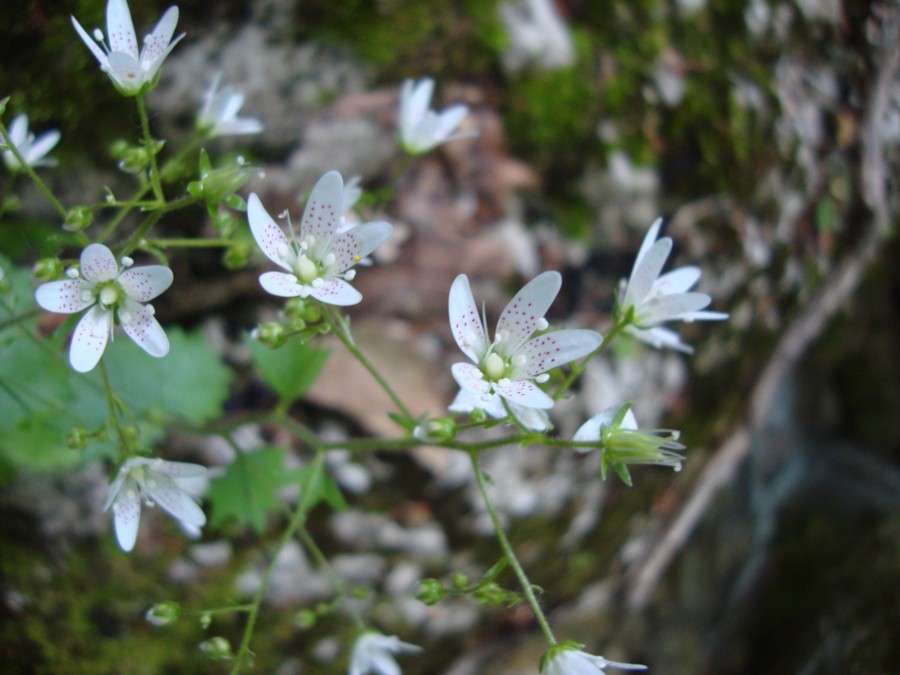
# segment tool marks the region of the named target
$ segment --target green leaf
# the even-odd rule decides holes
[[[287,472],[284,466],[285,448],[267,447],[252,452],[240,453],[222,476],[212,482],[208,496],[212,508],[211,525],[218,526],[232,519],[245,526],[249,525],[258,533],[262,533],[268,514],[281,506],[277,493],[281,487],[296,477],[296,472]]]
[[[255,363],[264,380],[276,393],[284,404],[288,404],[300,398],[314,382],[324,366],[331,351],[324,349],[311,347],[297,340],[291,340],[276,349],[272,349],[247,336],[245,340],[250,349]]]
[[[323,501],[339,512],[347,509],[347,505],[338,485],[334,481],[321,467],[315,464],[311,464],[301,469],[294,474],[299,480],[301,491],[301,497],[306,505],[307,512],[311,511],[318,504]],[[307,495],[304,499],[303,495]]]

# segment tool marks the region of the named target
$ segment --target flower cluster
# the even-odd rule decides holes
[[[22,113],[13,118],[9,128],[9,135],[10,141],[24,161],[25,165],[33,168],[55,166],[57,162],[56,158],[47,157],[48,153],[56,146],[60,139],[60,134],[58,130],[49,130],[36,137],[29,130],[27,114]],[[11,171],[18,171],[21,167],[21,163],[11,148],[6,148],[2,151],[4,162]]]
[[[126,334],[151,356],[162,357],[169,352],[169,342],[163,329],[155,318],[154,307],[148,303],[168,288],[174,279],[169,267],[158,265],[131,268],[133,260],[125,256],[120,269],[111,250],[102,244],[91,244],[82,252],[78,269],[70,269],[66,280],[50,282],[38,287],[35,296],[37,303],[46,310],[61,313],[75,313],[89,308],[76,327],[70,345],[70,363],[77,372],[91,371],[99,361],[113,332],[115,315]]]
[[[646,234],[638,253],[629,279],[620,295],[616,308],[616,320],[627,323],[627,330],[637,338],[657,348],[667,347],[690,354],[693,349],[681,341],[677,333],[659,325],[666,322],[679,320],[687,322],[719,320],[728,319],[728,313],[701,311],[711,303],[710,295],[697,292],[688,292],[699,280],[701,273],[699,268],[691,266],[677,269],[660,276],[662,268],[672,249],[672,240],[666,237],[656,240],[663,220],[657,219]]]
[[[151,33],[145,37],[143,47],[138,51],[138,44],[127,0],[109,0],[106,13],[107,43],[101,30],[95,29],[92,38],[73,15],[71,20],[80,37],[96,58],[102,70],[107,73],[114,85],[123,95],[132,96],[144,93],[156,84],[161,65],[173,48],[184,36],[184,33],[172,39],[179,16],[178,8],[173,6],[166,11]]]
[[[512,414],[524,425],[535,430],[545,430],[548,426],[545,410],[553,407],[554,399],[536,385],[549,380],[548,371],[590,354],[602,344],[602,336],[594,331],[582,329],[567,329],[545,333],[549,326],[544,316],[561,288],[561,275],[553,270],[537,276],[519,291],[500,314],[493,340],[489,339],[485,326],[486,322],[476,305],[466,275],[458,276],[451,287],[449,299],[449,315],[452,332],[458,346],[473,363],[457,363],[452,366],[452,374],[461,388],[460,394],[450,407],[452,411],[462,412],[480,409],[496,419]]]
[[[390,237],[393,228],[388,222],[371,222],[344,228],[344,185],[340,174],[334,170],[327,173],[317,182],[310,195],[303,214],[298,237],[289,239],[268,213],[255,193],[250,195],[247,211],[250,227],[255,240],[264,254],[287,272],[266,272],[260,276],[260,283],[267,292],[280,297],[312,297],[324,303],[344,306],[359,303],[363,296],[348,283],[355,277],[354,266]]]

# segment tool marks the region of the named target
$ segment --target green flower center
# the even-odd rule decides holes
[[[300,281],[305,284],[309,284],[320,276],[320,271],[318,265],[303,254],[298,259],[296,267],[296,274]]]
[[[495,352],[491,352],[484,361],[482,370],[488,380],[496,381],[502,378],[506,373],[507,365],[504,359]]]
[[[116,282],[110,282],[101,286],[96,295],[100,304],[104,307],[108,308],[117,305],[122,298],[124,293],[120,287]]]

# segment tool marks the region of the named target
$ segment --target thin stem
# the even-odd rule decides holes
[[[150,134],[149,122],[143,95],[140,94],[135,97],[140,117],[144,143],[146,151],[148,154],[150,180],[155,197],[161,205],[165,203],[165,199],[162,189],[155,153],[154,142]]]
[[[348,350],[366,369],[391,399],[404,417],[406,421],[411,422],[415,419],[409,410],[374,366],[363,355],[356,346],[350,333],[341,317],[334,317],[330,307],[325,307],[324,315],[335,334]]]
[[[303,523],[297,528],[297,537],[323,571],[334,589],[340,594],[343,603],[349,611],[358,628],[363,632],[367,626],[352,601],[352,597],[345,583],[335,571],[331,564],[308,531]]]
[[[12,141],[8,133],[6,126],[0,120],[0,135],[6,148],[10,150],[19,162],[19,168],[27,174],[63,219],[65,219],[67,214],[67,210],[53,194],[31,166],[27,163],[17,147]]]
[[[555,637],[535,595],[532,585],[520,563],[504,531],[488,491],[486,479],[476,452],[470,451],[469,456],[482,497],[491,519],[498,540],[505,555],[517,578],[525,596],[544,634],[551,646],[558,644]]]
[[[121,445],[129,456],[134,454],[127,437],[122,428],[119,418],[119,404],[112,389],[105,364],[101,358],[99,365],[106,399],[112,423],[118,437]]]
[[[247,621],[240,646],[231,671],[231,675],[236,675],[240,672],[244,661],[250,653],[250,644],[264,595],[269,583],[280,553],[287,544],[295,535],[298,529],[304,524],[308,510],[310,506],[311,490],[306,490],[301,492],[297,507],[287,527],[283,533],[276,546],[271,559],[264,572],[258,588],[250,605]],[[323,469],[324,453],[318,450],[311,465],[311,472],[308,485],[314,484]]]
[[[143,245],[164,248],[194,248],[217,247],[226,247],[230,246],[232,242],[226,239],[216,238],[199,239],[179,238],[173,239],[146,239]]]
[[[601,353],[612,343],[614,338],[628,325],[627,323],[617,322],[604,337],[599,347],[587,356],[581,362],[572,365],[570,372],[553,395],[554,402],[558,400],[564,395],[574,382],[582,373],[587,363]]]

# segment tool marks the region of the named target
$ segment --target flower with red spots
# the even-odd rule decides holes
[[[177,7],[169,7],[151,33],[145,37],[142,49],[138,52],[138,44],[127,0],[109,0],[106,13],[107,23],[107,44],[100,29],[94,29],[93,39],[73,16],[71,20],[78,34],[100,64],[101,70],[107,73],[116,88],[125,96],[134,96],[146,92],[156,84],[162,63],[184,34],[172,39],[179,15]]]
[[[265,209],[255,192],[249,196],[247,209],[249,224],[254,237],[265,256],[288,272],[266,272],[260,276],[260,283],[267,292],[280,297],[312,297],[324,303],[343,306],[357,304],[363,296],[348,283],[355,277],[355,270],[350,269],[390,237],[393,228],[388,222],[370,222],[343,229],[343,181],[338,171],[330,171],[320,178],[312,190],[304,211],[300,227],[299,237],[288,238]]]
[[[42,284],[35,293],[37,303],[46,310],[59,313],[75,313],[90,307],[76,327],[70,346],[70,362],[75,371],[86,372],[94,368],[99,361],[114,328],[114,311],[123,329],[135,343],[150,355],[158,358],[166,355],[169,350],[169,343],[164,331],[154,316],[154,308],[147,303],[169,288],[174,278],[170,268],[160,265],[152,265],[129,269],[134,261],[124,256],[121,269],[109,248],[101,244],[90,244],[81,254],[79,270],[68,270],[69,279]]]
[[[462,390],[452,409],[462,410],[461,406],[481,409],[494,417],[505,417],[508,412],[504,403],[510,406],[519,421],[530,428],[541,430],[546,428],[546,416],[541,412],[553,407],[554,400],[537,385],[549,379],[548,371],[591,353],[602,344],[602,336],[593,330],[574,329],[560,330],[531,337],[534,333],[549,328],[544,315],[560,290],[562,277],[558,272],[551,271],[540,274],[522,288],[501,313],[493,341],[489,339],[485,327],[486,321],[478,311],[466,275],[458,276],[451,287],[449,299],[449,315],[452,332],[459,347],[474,363],[455,363],[451,372]],[[525,419],[517,411],[527,413]]]
[[[206,524],[205,514],[195,501],[208,488],[208,470],[202,465],[141,457],[132,457],[123,463],[114,482],[110,486],[103,510],[113,508],[113,520],[117,541],[122,550],[128,552],[134,548],[139,525],[142,501],[148,506],[157,505],[178,521],[185,531],[199,533],[199,528]]]

